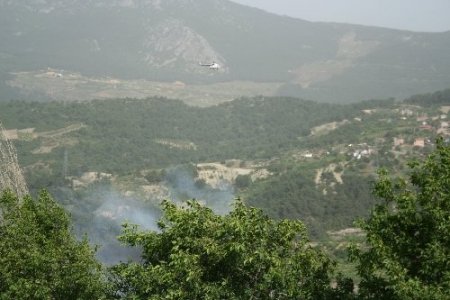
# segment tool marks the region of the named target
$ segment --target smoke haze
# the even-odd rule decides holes
[[[126,196],[116,190],[113,186],[106,184],[99,184],[87,189],[85,193],[75,201],[78,205],[72,205],[68,208],[76,221],[75,230],[78,236],[87,235],[91,243],[98,246],[97,257],[104,263],[110,265],[115,264],[121,261],[140,260],[140,249],[128,247],[120,243],[117,239],[122,230],[122,224],[126,223],[138,225],[143,230],[158,231],[157,222],[161,216],[160,207],[155,203],[149,203],[137,198]],[[215,213],[223,215],[230,211],[234,197],[234,190],[230,183],[223,181],[218,188],[212,188],[200,181],[184,166],[168,169],[166,180],[163,184],[171,191],[168,199],[180,204],[187,200],[195,199],[212,209]],[[158,198],[158,202],[164,200]]]

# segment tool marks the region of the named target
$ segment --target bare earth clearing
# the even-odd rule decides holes
[[[252,180],[261,179],[270,176],[270,173],[265,169],[261,169],[254,166],[248,166],[242,167],[238,164],[234,164],[224,165],[220,163],[204,163],[200,164],[197,164],[198,175],[199,179],[203,180],[210,186],[215,188],[219,187],[222,182],[233,183],[239,175],[247,175],[251,176]]]
[[[63,146],[74,146],[77,142],[77,140],[73,138],[67,137],[65,135],[71,132],[79,130],[87,126],[81,123],[76,123],[78,124],[73,124],[66,127],[54,130],[43,132],[36,132],[34,128],[18,129],[14,129],[4,130],[3,134],[4,134],[7,139],[12,140],[30,140],[38,138],[42,138],[42,142],[39,148],[33,150],[32,153],[35,154],[41,154],[50,153],[54,149]]]
[[[350,123],[348,120],[344,120],[340,122],[333,122],[320,125],[312,128],[311,131],[311,136],[320,135],[325,135],[338,128],[343,125]]]

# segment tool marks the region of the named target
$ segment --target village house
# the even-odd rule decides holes
[[[394,147],[399,146],[404,144],[405,142],[403,138],[400,138],[394,137]]]
[[[406,108],[404,108],[400,110],[400,114],[403,116],[411,116],[415,113],[411,110]]]
[[[428,120],[428,116],[426,114],[422,114],[424,115],[418,116],[416,120],[419,122],[424,122]]]
[[[440,128],[437,130],[437,134],[446,135],[450,135],[449,124],[448,122],[441,122]]]
[[[427,124],[424,124],[419,127],[419,128],[423,130],[432,131],[433,131],[433,127],[431,125]]]
[[[425,139],[423,138],[416,138],[413,145],[414,146],[423,148],[425,145]]]

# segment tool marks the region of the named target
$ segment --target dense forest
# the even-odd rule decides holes
[[[361,133],[362,128],[348,125],[340,130],[329,135],[307,139],[313,127],[329,122],[337,122],[358,116],[361,110],[376,107],[385,102],[375,101],[351,105],[341,105],[323,104],[291,98],[262,98],[242,98],[229,103],[207,108],[190,107],[179,101],[160,98],[141,100],[127,99],[73,103],[50,102],[46,103],[13,101],[0,103],[0,118],[6,128],[19,129],[33,128],[37,136],[29,139],[25,134],[16,141],[22,165],[27,165],[38,160],[46,161],[56,173],[62,169],[62,161],[64,149],[69,151],[69,172],[75,175],[88,170],[106,171],[124,173],[140,168],[158,168],[190,162],[218,161],[237,158],[246,160],[269,159],[293,149],[331,145]],[[55,145],[49,153],[32,154],[32,150],[47,144]],[[72,126],[76,128],[65,133],[57,130]],[[168,147],[170,141],[181,146]]]
[[[160,98],[143,100],[125,99],[121,100],[95,101],[84,103],[66,103],[52,102],[48,103],[10,102],[0,104],[0,118],[7,128],[35,128],[37,132],[58,129],[74,124],[83,124],[84,128],[69,134],[78,140],[77,146],[70,149],[70,158],[72,166],[106,171],[125,172],[144,165],[152,168],[187,162],[209,161],[236,158],[249,159],[270,158],[279,153],[300,145],[299,138],[310,134],[310,128],[324,123],[347,118],[358,111],[358,107],[338,105],[323,104],[291,98],[263,98],[241,99],[214,107],[204,108],[190,107],[179,101]],[[159,140],[177,141],[195,144],[195,149],[182,149],[172,148],[159,144]],[[27,165],[27,154],[24,150],[20,156]],[[36,146],[23,142],[24,146]]]
[[[419,105],[423,106],[438,105],[447,105],[449,104],[450,94],[450,89],[445,89],[447,90],[438,91],[433,93],[425,94],[415,95],[404,100],[405,103],[407,103]]]

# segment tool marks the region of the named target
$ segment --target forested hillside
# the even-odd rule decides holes
[[[11,101],[0,104],[0,117],[7,129],[6,133],[18,148],[20,161],[31,189],[50,188],[57,195],[63,195],[65,206],[80,201],[87,204],[72,214],[80,217],[101,208],[101,201],[94,201],[89,191],[123,194],[127,193],[156,205],[163,198],[187,199],[195,196],[211,202],[214,197],[229,200],[215,206],[224,208],[233,195],[240,195],[248,203],[262,208],[271,216],[277,218],[300,218],[307,223],[311,233],[316,237],[325,237],[327,230],[349,227],[357,216],[364,216],[374,203],[369,191],[377,169],[384,166],[397,173],[404,172],[404,161],[432,151],[434,138],[438,135],[448,136],[448,90],[428,95],[419,95],[405,101],[380,100],[348,105],[322,104],[293,98],[271,97],[244,98],[212,107],[202,108],[188,106],[179,101],[162,98],[150,98],[145,100],[127,99],[68,103],[52,102],[46,103]]]
[[[40,154],[56,164],[61,163],[63,148],[69,149],[69,162],[73,173],[89,170],[121,172],[128,172],[138,167],[153,168],[189,162],[215,161],[235,158],[244,159],[269,159],[278,154],[301,145],[300,138],[309,135],[311,128],[318,125],[347,118],[358,112],[358,107],[322,104],[291,98],[261,98],[243,99],[213,107],[201,109],[187,106],[181,102],[162,98],[142,100],[123,99],[107,101],[94,101],[87,103],[32,103],[15,101],[1,104],[0,117],[7,128],[33,128],[37,138],[20,140],[19,150],[25,147],[20,156],[23,163],[28,165],[36,156],[31,151],[53,143],[53,151]],[[65,128],[75,124],[80,125],[77,130],[69,131],[59,139],[57,132],[53,142],[50,131]]]

